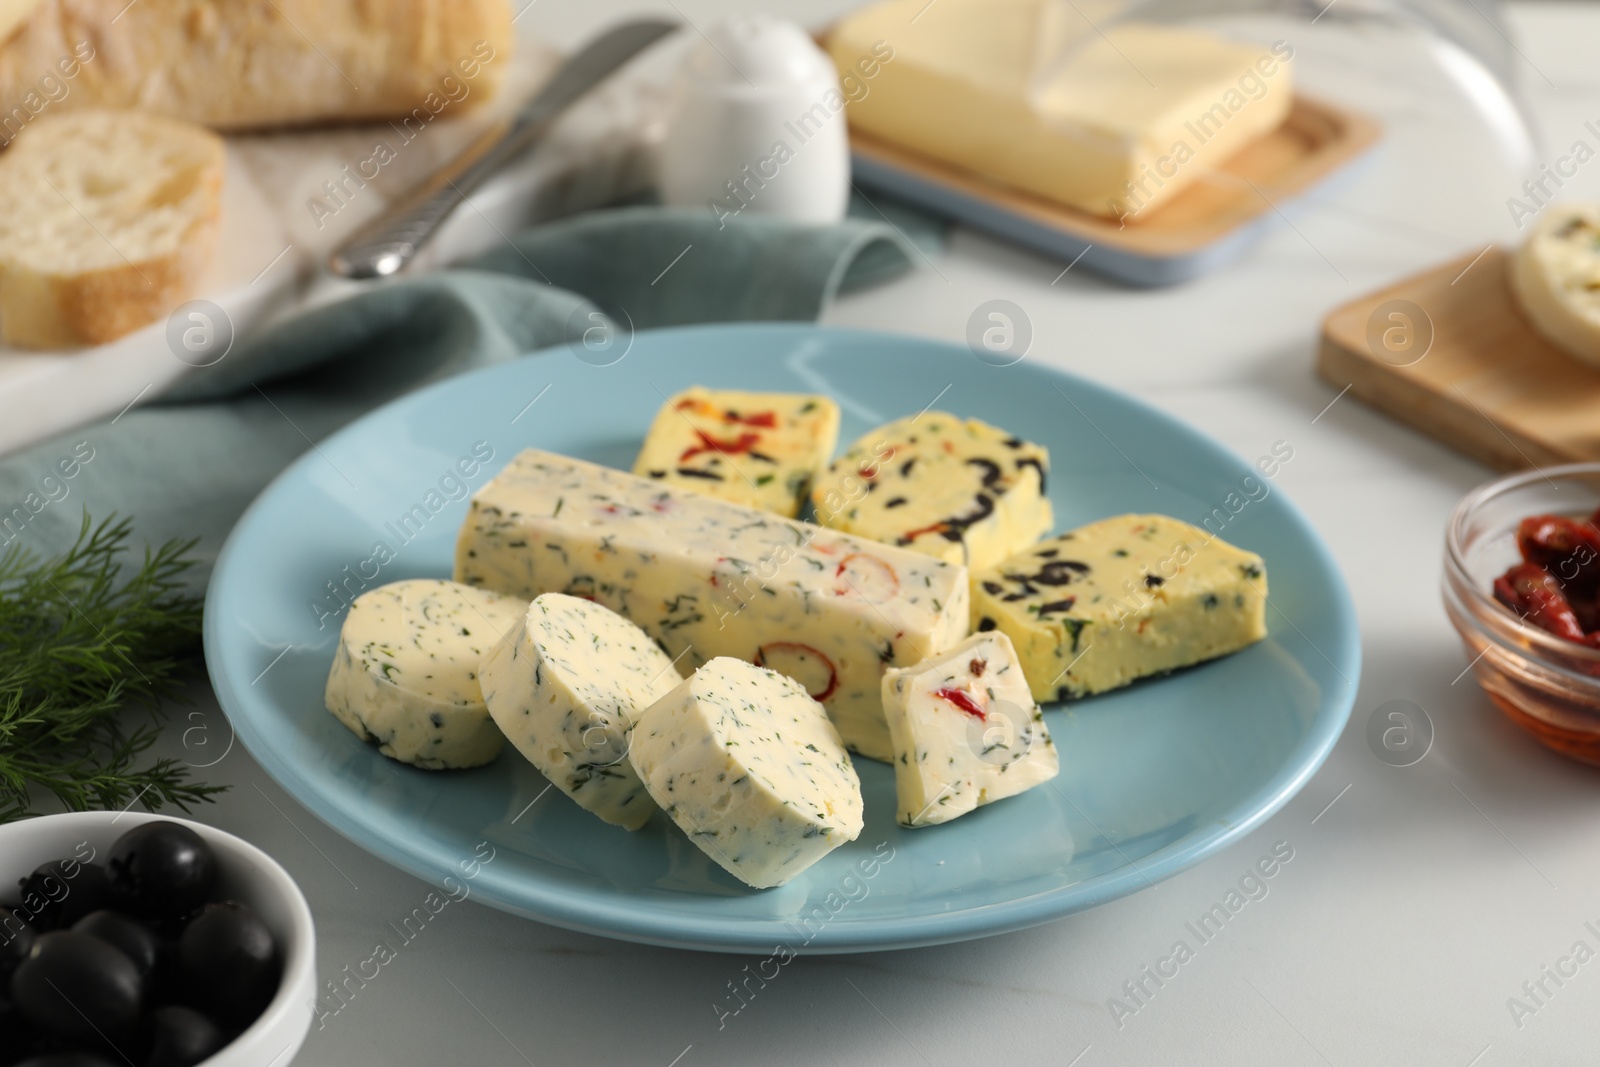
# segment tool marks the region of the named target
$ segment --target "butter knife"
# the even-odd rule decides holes
[[[496,125],[412,192],[341,245],[329,258],[329,267],[334,273],[357,280],[384,277],[399,271],[431,237],[456,207],[491,175],[534,145],[548,130],[558,116],[641,51],[678,28],[675,22],[637,19],[614,28],[592,41],[567,61],[514,118]]]

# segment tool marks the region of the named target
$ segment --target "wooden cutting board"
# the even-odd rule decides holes
[[[1201,274],[1240,253],[1286,206],[1309,194],[1367,153],[1382,135],[1376,120],[1332,104],[1297,95],[1284,122],[1158,207],[1125,222],[1095,215],[994,183],[968,171],[900,147],[854,128],[850,135],[856,179],[1074,264],[1082,257],[1085,268],[1137,286],[1168,285]]]
[[[1518,307],[1509,287],[1510,252],[1492,246],[1341,306],[1324,319],[1317,368],[1321,377],[1402,421],[1489,465],[1506,470],[1600,459],[1600,372],[1571,358],[1536,334]]]
[[[1375,120],[1328,103],[1297,95],[1283,123],[1163,204],[1124,223],[1065,206],[1022,191],[995,184],[969,172],[900,147],[859,130],[851,130],[852,151],[979,198],[1045,227],[1098,243],[1154,256],[1169,257],[1192,253],[1218,241],[1237,228],[1273,211],[1272,202],[1297,196],[1371,147],[1382,132]]]

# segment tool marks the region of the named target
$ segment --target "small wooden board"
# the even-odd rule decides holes
[[[1498,469],[1512,469],[1600,459],[1600,372],[1574,359],[1541,338],[1523,315],[1509,288],[1510,253],[1493,247],[1404,280],[1338,308],[1324,319],[1317,369],[1325,380],[1453,447]],[[1398,303],[1378,314],[1378,327],[1371,328],[1375,313],[1394,300],[1419,307],[1431,324],[1432,342],[1420,359],[1403,347],[1405,329],[1421,326],[1388,318],[1392,311],[1416,320],[1416,314]],[[1395,345],[1386,350],[1381,334],[1392,327]]]
[[[1082,266],[1136,285],[1167,285],[1193,276],[1239,253],[1284,205],[1302,196],[1368,151],[1381,136],[1381,125],[1366,116],[1296,94],[1289,115],[1276,130],[1241,150],[1218,170],[1199,179],[1155,209],[1127,221],[1096,216],[1007,186],[852,129],[851,143],[858,176],[867,182],[1065,260],[1091,249]]]

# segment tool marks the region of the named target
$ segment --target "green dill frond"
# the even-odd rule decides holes
[[[135,801],[150,811],[169,804],[182,808],[209,799],[222,789],[191,782],[188,766],[171,758],[141,760],[158,736],[164,717],[162,706],[197,669],[202,603],[183,583],[195,542],[172,541],[153,551],[147,548],[139,565],[126,559],[131,520],[111,517],[95,525],[86,513],[76,544],[58,557],[42,560],[16,542],[0,556],[0,823],[36,813],[31,804],[49,793],[70,810],[121,808]]]

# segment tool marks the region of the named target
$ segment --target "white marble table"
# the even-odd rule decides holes
[[[1276,483],[1310,514],[1344,567],[1363,623],[1366,666],[1350,729],[1304,792],[1249,838],[1155,889],[1041,928],[973,943],[871,956],[795,960],[739,1014],[719,1020],[716,1007],[746,960],[613,943],[517,919],[472,902],[448,908],[308,1041],[296,1064],[680,1064],[1072,1064],[1539,1065],[1595,1063],[1600,960],[1590,961],[1518,1019],[1507,1005],[1580,940],[1599,950],[1600,844],[1600,774],[1548,753],[1510,726],[1462,673],[1466,658],[1438,603],[1441,528],[1451,505],[1488,472],[1318,382],[1310,371],[1318,319],[1329,308],[1403,272],[1515,233],[1504,207],[1511,184],[1457,163],[1447,122],[1419,113],[1376,167],[1324,209],[1302,215],[1235,268],[1185,288],[1152,293],[1124,292],[973,232],[957,231],[943,256],[908,279],[840,302],[828,322],[961,340],[973,308],[997,296],[1019,304],[1033,322],[1033,358],[1136,392],[1250,457],[1283,439],[1296,451]],[[236,788],[200,817],[247,837],[280,858],[302,885],[318,918],[322,977],[360,963],[429,889],[361,852],[300,808],[237,747],[210,772]],[[1550,143],[1565,147],[1600,110],[1592,47],[1600,37],[1600,7],[1529,3],[1512,9],[1526,84]],[[1120,1024],[1107,1005],[1279,841],[1295,856],[1253,904]],[[1437,728],[1433,748],[1419,764],[1401,769],[1378,760],[1363,736],[1367,717],[1392,699],[1420,704]],[[537,0],[522,17],[565,46],[629,4]],[[761,5],[816,21],[847,4],[678,0],[677,9],[700,23],[725,10]],[[228,729],[205,691],[185,729],[204,723],[220,749]],[[1600,163],[1569,183],[1567,193],[1600,197]],[[1366,91],[1382,93],[1392,71],[1375,69]]]

